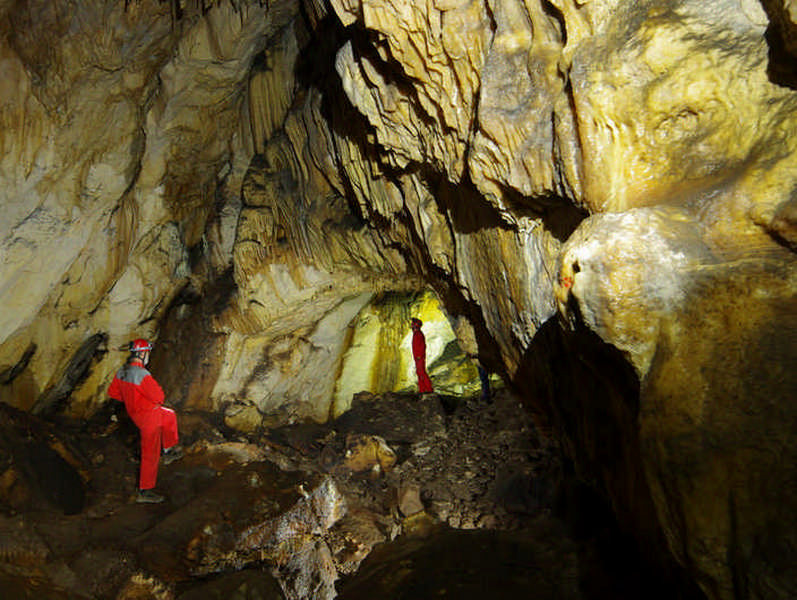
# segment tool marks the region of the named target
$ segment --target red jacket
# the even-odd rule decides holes
[[[426,350],[425,337],[422,331],[418,330],[414,330],[412,338],[412,351],[414,359],[417,360],[423,358],[425,359]]]
[[[108,396],[124,403],[127,411],[133,421],[140,427],[148,425],[148,418],[155,409],[164,403],[164,393],[162,389],[152,376],[149,371],[139,364],[133,362],[125,365],[118,371],[108,390]]]

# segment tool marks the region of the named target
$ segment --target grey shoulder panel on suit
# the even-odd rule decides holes
[[[117,378],[123,381],[137,385],[139,385],[149,373],[148,370],[138,366],[129,364],[122,367],[117,373]]]

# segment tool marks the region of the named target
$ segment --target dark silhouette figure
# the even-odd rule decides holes
[[[481,385],[481,401],[490,403],[492,401],[491,396],[490,384],[488,371],[479,363],[477,367]]]

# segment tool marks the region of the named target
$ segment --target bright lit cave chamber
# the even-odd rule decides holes
[[[791,0],[445,0],[21,0],[0,2],[0,594],[16,598],[199,599],[456,598],[773,600],[797,598],[797,5]],[[137,504],[138,430],[106,389],[127,355],[119,349],[138,336],[155,342],[150,369],[178,414],[183,458],[158,470],[163,504]],[[418,394],[411,349],[410,317],[422,318],[434,394]],[[483,396],[478,367],[490,378],[490,395]]]

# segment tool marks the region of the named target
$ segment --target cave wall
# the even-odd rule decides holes
[[[662,568],[682,572],[710,598],[787,598],[795,595],[795,408],[797,189],[794,3],[788,1],[542,2],[455,0],[442,3],[340,0],[321,2],[28,2],[0,3],[0,147],[0,253],[0,400],[27,410],[89,415],[105,400],[104,388],[125,354],[113,351],[134,336],[157,337],[152,369],[181,409],[222,411],[228,426],[242,430],[297,420],[327,418],[356,317],[378,294],[435,289],[452,323],[466,323],[463,346],[522,393],[528,409],[561,438],[579,476],[604,496],[624,525]]]
[[[787,506],[794,506],[794,414],[789,402],[795,391],[794,182],[795,92],[781,66],[794,58],[768,42],[770,22],[758,3],[553,3],[543,6],[465,2],[408,9],[398,2],[333,2],[342,21],[367,31],[367,44],[357,37],[338,54],[337,66],[348,96],[374,127],[377,142],[398,170],[433,153],[446,179],[478,193],[437,205],[451,226],[450,249],[431,250],[432,261],[445,282],[475,304],[510,376],[567,445],[579,475],[603,492],[623,524],[634,531],[644,548],[666,547],[707,596],[717,598],[789,596],[794,593],[792,557],[794,522]],[[504,262],[497,254],[505,239],[494,225],[483,243],[470,245],[480,232],[457,227],[456,202],[489,203],[517,240]],[[549,292],[570,341],[552,344],[536,337],[550,316]],[[608,350],[588,352],[580,333],[584,328],[598,335]],[[628,374],[604,357],[617,349],[633,370]],[[567,209],[555,225],[552,208],[563,204]],[[589,214],[579,224],[577,208]],[[435,258],[457,256],[450,264]],[[493,33],[485,44],[485,26]]]
[[[383,394],[388,392],[417,393],[418,385],[412,349],[412,331],[409,325],[412,318],[420,318],[426,343],[426,366],[436,394],[456,397],[481,395],[481,385],[477,368],[478,360],[467,344],[458,340],[462,327],[458,321],[450,322],[434,292],[427,290],[419,293],[404,294],[388,293],[376,296],[349,325],[350,340],[343,355],[332,401],[331,416],[337,417],[351,408],[354,395],[364,391],[374,394]]]
[[[69,391],[75,412],[85,413],[95,407],[121,355],[105,354],[136,336],[156,337],[160,318],[177,292],[192,279],[192,249],[213,241],[223,246],[230,231],[217,228],[216,240],[205,239],[205,221],[224,207],[226,197],[236,198],[251,154],[252,137],[241,127],[243,98],[253,56],[264,49],[265,40],[288,23],[292,13],[276,3],[268,14],[256,3],[235,8],[227,3],[209,10],[193,5],[177,17],[166,2],[10,2],[0,5],[0,34],[3,68],[0,197],[5,212],[1,227],[3,260],[0,264],[0,365],[11,375],[29,348],[36,347],[17,377],[9,377],[2,389],[2,399],[23,408],[46,412],[58,397],[47,393],[63,379],[67,366],[88,338],[104,336],[81,374],[83,381]],[[226,268],[226,264],[210,261],[211,268]]]

